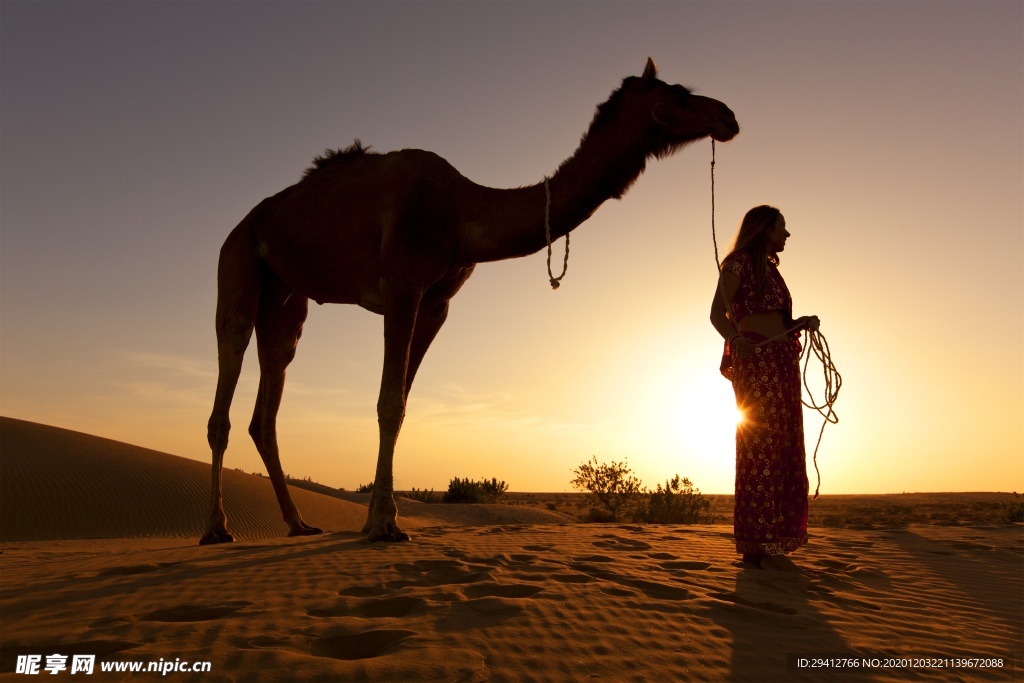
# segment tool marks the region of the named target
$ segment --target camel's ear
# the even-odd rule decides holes
[[[645,69],[642,78],[645,84],[649,84],[657,78],[657,68],[652,58],[649,57],[647,61]]]

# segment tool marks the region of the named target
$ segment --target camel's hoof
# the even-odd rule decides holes
[[[296,527],[291,530],[288,535],[290,537],[315,535],[323,533],[323,530],[319,528],[313,527],[303,524],[302,526]]]
[[[212,530],[207,532],[199,541],[199,545],[206,545],[224,543],[231,543],[235,540],[232,534],[225,530]]]
[[[406,533],[400,531],[396,533],[389,532],[381,534],[372,534],[368,536],[369,542],[399,542],[408,541],[412,538]]]

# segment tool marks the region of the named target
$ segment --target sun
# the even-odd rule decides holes
[[[683,386],[674,402],[675,422],[677,429],[687,442],[699,447],[701,451],[717,450],[723,442],[734,439],[736,426],[744,420],[744,415],[736,406],[731,386],[721,377],[712,375],[695,382],[693,381]]]
[[[680,346],[679,340],[688,336],[684,329],[660,329],[649,338],[635,344],[628,355],[616,347],[617,356],[628,356],[628,361],[609,368],[586,393],[589,401],[607,395],[608,387],[614,387],[617,411],[610,423],[609,449],[617,448],[620,453],[634,454],[634,465],[645,482],[678,473],[689,478],[703,491],[728,492],[735,484],[735,430],[744,417],[737,410],[732,384],[718,372],[720,348],[717,344],[691,344]]]
[[[728,490],[734,477],[736,428],[745,418],[737,408],[731,384],[717,373],[695,372],[691,368],[676,367],[661,374],[658,380],[646,383],[645,390],[636,394],[645,398],[634,414],[645,423],[646,429],[641,431],[650,439],[646,453],[660,453],[657,469],[672,472],[678,471],[707,489]]]

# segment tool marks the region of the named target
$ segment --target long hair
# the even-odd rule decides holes
[[[767,232],[774,227],[781,213],[778,208],[766,205],[762,205],[753,208],[746,213],[741,223],[729,255],[737,252],[744,251],[750,255],[752,262],[756,291],[763,291],[766,283],[766,268],[769,261],[776,265],[780,262],[778,254],[768,249]]]

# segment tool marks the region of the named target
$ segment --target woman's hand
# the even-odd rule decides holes
[[[812,331],[817,331],[820,325],[820,321],[817,316],[811,315],[813,316],[802,316],[795,321],[801,330],[806,329]]]
[[[730,349],[733,355],[739,358],[746,358],[752,355],[754,347],[752,342],[741,335],[735,335],[730,341]]]

